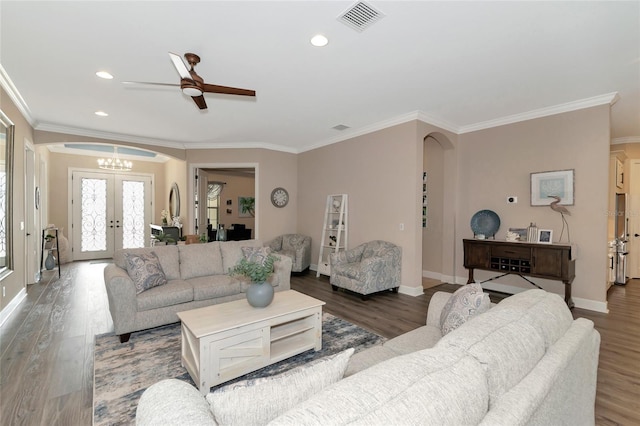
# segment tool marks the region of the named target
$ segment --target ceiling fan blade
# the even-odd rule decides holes
[[[203,95],[199,95],[201,96],[193,96],[192,98],[200,110],[207,109],[207,106]]]
[[[180,85],[178,84],[165,83],[149,82],[128,81],[123,81],[122,84],[133,85],[137,84],[142,85],[152,85],[165,86],[180,87]]]
[[[188,69],[182,60],[180,56],[173,53],[169,52],[169,55],[174,65],[174,66],[181,77],[181,78],[186,79],[192,80],[193,79]]]
[[[256,91],[252,90],[237,88],[224,86],[209,84],[202,84],[202,88],[204,92],[211,93],[215,93],[235,95],[248,96],[256,96]]]

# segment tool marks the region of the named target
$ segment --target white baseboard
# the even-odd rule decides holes
[[[601,302],[588,299],[572,297],[575,307],[577,308],[589,310],[604,313],[609,313],[607,302]],[[510,294],[515,294],[528,290],[525,288],[502,284],[494,281],[492,282],[487,282],[481,284],[484,289]],[[564,299],[564,294],[560,294],[559,295]]]
[[[419,287],[413,287],[401,285],[398,290],[399,293],[409,295],[415,297],[419,296],[424,294],[424,290],[421,284]]]
[[[431,271],[423,270],[422,273],[422,277],[425,278],[435,279],[443,281],[442,280],[443,275],[440,273]]]
[[[27,295],[26,288],[23,288],[9,303],[0,313],[0,326],[2,326],[5,322],[11,315],[13,312]]]

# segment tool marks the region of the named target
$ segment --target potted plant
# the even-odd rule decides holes
[[[171,236],[164,233],[160,233],[160,234],[154,236],[155,242],[154,240],[154,245],[167,245],[174,244],[176,243],[175,239],[171,237]]]
[[[247,300],[250,305],[254,307],[266,307],[273,301],[274,291],[272,285],[266,281],[274,273],[274,264],[277,259],[273,254],[269,254],[265,257],[258,257],[254,260],[250,260],[244,257],[229,271],[231,276],[242,276],[249,280],[250,284],[246,291]]]

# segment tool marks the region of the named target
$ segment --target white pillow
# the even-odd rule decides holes
[[[233,425],[240,425],[244,426],[265,424],[342,378],[354,349],[350,348],[340,353],[323,358],[274,376],[238,382],[215,390],[206,396],[207,401],[218,425],[222,426]]]
[[[489,310],[491,306],[491,302],[488,294],[483,293],[481,285],[477,283],[471,283],[463,286],[453,293],[445,305],[441,313],[440,322],[441,332],[443,336],[457,328],[474,316]]]

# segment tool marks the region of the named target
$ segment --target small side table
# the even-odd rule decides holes
[[[45,251],[45,244],[46,240],[45,236],[47,235],[48,231],[54,231],[55,235],[55,248],[53,247],[50,249],[56,251],[58,268],[59,278],[61,278],[61,274],[60,255],[58,243],[59,242],[58,235],[58,227],[52,227],[43,229],[42,234],[42,249],[40,267],[41,272],[43,268],[44,255]]]

